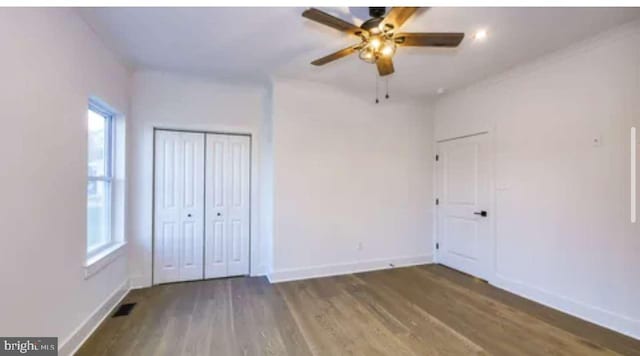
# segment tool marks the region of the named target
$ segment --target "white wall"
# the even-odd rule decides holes
[[[128,109],[128,70],[118,62],[74,11],[69,9],[0,9],[0,100],[2,127],[0,134],[0,277],[2,288],[0,295],[0,336],[58,336],[62,347],[62,355],[77,345],[78,339],[67,342],[74,333],[112,294],[126,289],[127,275],[126,258],[119,258],[86,281],[83,267],[86,257],[87,116],[88,100],[93,94],[125,114]]]
[[[154,71],[141,71],[134,75],[130,137],[132,143],[129,153],[129,204],[130,268],[133,286],[147,286],[151,284],[152,233],[152,148],[154,127],[253,133],[252,252],[252,274],[257,275],[271,271],[272,280],[299,277],[291,275],[290,270],[339,266],[326,273],[340,273],[346,268],[365,267],[385,267],[389,263],[405,264],[431,261],[431,122],[425,105],[389,102],[376,106],[362,99],[335,92],[335,88],[326,87],[311,83],[278,81],[273,88],[232,86]],[[338,195],[335,209],[317,214],[317,209],[328,204],[327,197],[308,198],[308,209],[287,205],[291,195],[296,195],[299,184],[309,184],[328,189],[325,172],[311,172],[295,168],[309,166],[307,156],[313,149],[321,150],[330,163],[335,159],[338,165],[352,165],[356,161],[357,172],[333,179],[330,183]],[[317,231],[305,227],[304,239],[294,238],[291,223],[283,224],[284,214],[290,214],[290,208],[298,212],[300,224],[312,224]],[[326,150],[350,136],[352,141],[330,152]],[[369,182],[354,184],[353,176],[369,177]],[[310,244],[314,246],[314,258],[306,258]],[[332,127],[322,127],[313,122],[327,117],[324,124]],[[336,227],[344,230],[335,236],[323,237],[335,233]],[[363,251],[357,251],[358,241],[363,243]],[[314,107],[313,116],[306,113],[309,107]],[[351,111],[336,110],[343,105]]]
[[[263,272],[266,274],[272,270],[273,262],[273,220],[274,189],[273,130],[273,87],[269,86],[266,92],[263,109],[263,119],[261,123],[260,162],[260,180],[259,184],[260,196],[259,208],[260,212],[260,238],[262,242],[264,265],[265,268]]]
[[[265,90],[257,87],[233,86],[214,83],[193,78],[152,71],[141,71],[134,74],[132,93],[132,105],[129,134],[132,144],[129,148],[129,174],[128,205],[129,217],[128,234],[130,241],[130,270],[133,287],[151,286],[152,233],[153,128],[162,128],[197,130],[216,132],[252,133],[252,159],[251,246],[252,250],[251,271],[254,275],[264,274],[265,269],[266,253],[259,232],[259,188],[260,134],[264,111]]]
[[[640,123],[640,26],[636,23],[621,28],[443,98],[435,104],[435,138],[442,139],[487,130],[493,132],[495,156],[496,275],[491,282],[523,295],[631,335],[640,336],[640,228],[630,223],[629,127]],[[602,145],[594,148],[591,142],[594,137],[601,137]]]
[[[432,259],[432,134],[430,113],[426,105],[418,105],[394,99],[375,105],[370,97],[358,97],[335,88],[315,83],[276,80],[273,90],[274,228],[273,243],[273,268],[269,276],[272,281],[276,281],[386,267],[391,263],[396,265],[426,263]]]

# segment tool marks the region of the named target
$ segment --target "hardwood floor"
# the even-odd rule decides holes
[[[428,265],[270,285],[266,278],[235,278],[164,285],[133,291],[123,301],[138,303],[129,316],[108,318],[79,350],[79,355],[368,355],[640,355],[640,342],[511,294],[442,266]]]

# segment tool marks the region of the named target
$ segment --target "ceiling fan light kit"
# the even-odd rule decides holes
[[[378,36],[373,36],[368,39],[363,41],[362,47],[359,52],[359,58],[366,62],[371,64],[376,63],[377,59],[381,57],[392,57],[396,50],[397,45],[393,40],[393,38],[382,35]]]

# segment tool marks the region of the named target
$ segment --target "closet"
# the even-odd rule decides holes
[[[162,130],[155,130],[154,159],[154,224],[153,228],[154,274],[154,284],[249,274],[250,236],[250,136],[240,135]]]

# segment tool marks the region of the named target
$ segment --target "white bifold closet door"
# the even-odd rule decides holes
[[[204,212],[204,134],[167,131],[157,131],[155,139],[155,182],[154,197],[155,201],[154,212],[154,283],[161,283],[203,279],[203,234]]]
[[[205,251],[205,278],[211,278],[249,274],[250,214],[250,140],[249,136],[213,134],[207,134],[206,141],[206,181]]]
[[[157,130],[155,138],[154,231],[154,284],[249,274],[250,206],[250,137],[244,136]]]

